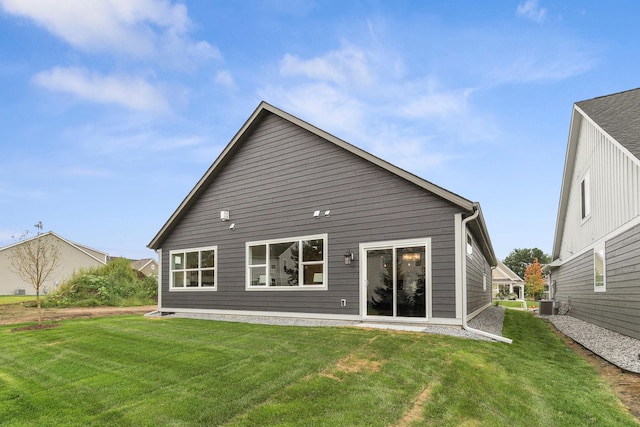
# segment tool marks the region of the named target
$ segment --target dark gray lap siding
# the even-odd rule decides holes
[[[605,252],[606,270],[606,292],[594,292],[593,250],[560,267],[553,275],[552,279],[556,280],[558,291],[558,299],[565,301],[570,295],[571,307],[570,315],[574,316],[583,320],[635,338],[640,340],[640,226],[637,226],[606,242]]]
[[[162,307],[177,308],[298,312],[359,315],[359,244],[365,242],[430,237],[432,244],[432,264],[433,315],[437,317],[455,317],[455,280],[454,215],[460,211],[458,207],[351,153],[274,115],[268,114],[221,167],[210,185],[202,192],[163,243]],[[328,291],[245,291],[245,242],[328,233]],[[169,291],[169,250],[218,245],[218,291]],[[348,248],[356,255],[355,263],[345,266],[343,255]],[[313,218],[314,210],[331,210],[330,217]],[[230,211],[231,221],[223,222],[218,218],[222,209]],[[340,299],[347,299],[347,307],[340,307]],[[235,223],[236,230],[228,229],[231,222]]]
[[[467,314],[471,314],[483,307],[491,303],[491,277],[491,267],[482,254],[479,247],[475,241],[473,243],[473,252],[472,256],[467,256],[466,274],[467,276]]]

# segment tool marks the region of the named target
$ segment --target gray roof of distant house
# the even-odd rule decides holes
[[[599,97],[588,100],[577,102],[576,106],[586,114],[606,132],[633,154],[636,158],[640,159],[640,88],[614,94]]]

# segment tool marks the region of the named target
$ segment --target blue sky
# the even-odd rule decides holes
[[[633,1],[381,1],[313,1],[297,0],[232,1],[0,0],[0,246],[39,222],[66,238],[115,255],[139,258],[155,255],[145,247],[256,107],[263,100],[457,194],[481,204],[497,257],[503,259],[513,248],[536,247],[551,252],[572,104],[578,101],[639,87],[640,3]]]

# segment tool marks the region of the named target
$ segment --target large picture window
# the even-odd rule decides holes
[[[217,246],[170,251],[170,290],[215,290],[217,282],[216,266],[217,264]]]
[[[247,289],[315,289],[327,287],[326,269],[327,235],[318,235],[247,243],[246,253],[247,265]]]

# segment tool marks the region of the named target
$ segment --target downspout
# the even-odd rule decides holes
[[[461,273],[462,279],[462,326],[464,330],[490,338],[494,340],[511,344],[512,340],[504,337],[470,327],[467,323],[467,283],[466,262],[467,256],[465,250],[461,250],[461,260],[460,264],[462,269]],[[480,212],[477,205],[474,203],[474,213],[470,216],[462,220],[461,230],[462,229],[461,243],[462,243],[461,248],[465,248],[466,244],[467,228],[467,223],[477,218]]]

